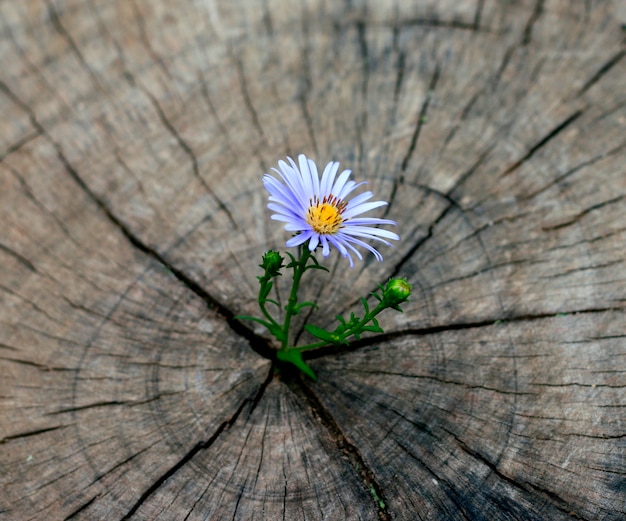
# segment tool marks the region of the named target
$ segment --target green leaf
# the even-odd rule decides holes
[[[382,301],[382,297],[377,293],[375,292],[371,292],[371,295],[376,299],[379,301]]]
[[[294,349],[290,350],[279,350],[277,353],[277,358],[282,361],[289,362],[295,366],[302,372],[308,376],[314,381],[317,381],[317,377],[313,371],[303,360],[301,352]]]
[[[264,301],[268,298],[267,297],[273,286],[273,282],[269,281],[265,282],[261,282],[261,286],[259,294],[259,299],[260,301]]]
[[[295,259],[295,257],[289,252],[285,252],[287,256],[288,255],[290,257],[291,261],[287,266],[287,268],[291,268],[292,269],[300,263]]]
[[[266,327],[270,332],[279,342],[283,342],[283,333],[282,328],[278,325],[256,317],[244,315],[238,315],[233,318],[241,320],[247,320],[259,323]]]
[[[366,331],[378,333],[384,333],[384,331],[380,326],[374,325],[372,326],[364,326],[362,327],[362,331]]]
[[[365,298],[361,297],[361,303],[363,304],[365,311],[366,316],[369,312],[369,306]]]
[[[335,345],[340,345],[343,340],[336,335],[324,329],[314,325],[306,324],[304,327],[306,331],[317,338]]]
[[[304,307],[310,306],[316,309],[318,308],[317,304],[313,302],[307,301],[302,303],[301,303],[294,307],[293,312],[294,315],[299,313],[300,309]]]

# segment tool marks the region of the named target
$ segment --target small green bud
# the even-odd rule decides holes
[[[258,265],[265,270],[265,274],[263,278],[267,280],[280,275],[280,271],[283,266],[284,259],[277,251],[270,250],[264,254],[262,260],[262,264]]]
[[[382,300],[387,306],[401,311],[398,305],[408,300],[412,290],[412,286],[407,282],[406,278],[392,278],[387,283],[383,291]]]

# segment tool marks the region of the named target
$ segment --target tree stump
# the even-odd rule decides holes
[[[620,2],[544,1],[344,2],[108,0],[6,0],[0,4],[0,126],[1,307],[0,312],[0,518],[10,520],[201,520],[246,519],[521,520],[543,519],[616,520],[626,517],[626,203],[626,12]],[[407,277],[415,290],[403,314],[383,314],[384,334],[373,334],[343,349],[322,348],[308,358],[320,381],[275,369],[274,346],[263,332],[235,319],[236,314],[255,314],[260,255],[271,248],[283,251],[287,233],[269,218],[261,176],[280,159],[303,152],[323,164],[334,159],[391,204],[382,215],[397,221],[401,239],[380,264],[369,258],[352,269],[335,251],[325,262],[331,273],[308,276],[306,291],[321,304],[310,320],[322,326],[360,306],[358,299],[392,276]]]

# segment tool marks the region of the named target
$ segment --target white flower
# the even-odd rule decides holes
[[[392,247],[387,239],[398,240],[399,236],[392,232],[374,227],[382,224],[397,225],[393,220],[370,217],[356,217],[364,213],[388,204],[384,201],[367,202],[374,195],[368,191],[360,194],[349,200],[347,196],[363,183],[357,183],[349,179],[351,171],[346,169],[337,177],[339,162],[329,162],[324,169],[320,180],[317,168],[314,162],[301,153],[298,157],[299,166],[292,158],[287,157],[289,164],[281,160],[278,164],[279,169],[271,169],[281,177],[282,181],[268,174],[264,175],[263,182],[270,195],[268,208],[275,212],[270,218],[287,223],[284,229],[297,234],[286,242],[287,247],[297,246],[309,241],[308,247],[311,252],[321,245],[323,254],[326,258],[330,252],[330,246],[335,247],[354,266],[351,251],[361,260],[362,256],[355,246],[360,246],[370,251],[378,261],[382,261],[382,254],[363,240],[375,240]]]

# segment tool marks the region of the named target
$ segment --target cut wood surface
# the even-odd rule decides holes
[[[8,520],[550,520],[623,520],[626,516],[626,10],[620,1],[329,1],[3,0],[0,9],[0,518]],[[239,314],[256,314],[258,264],[268,248],[283,250],[288,234],[269,215],[261,176],[284,157],[301,153],[319,162],[338,161],[390,205],[375,215],[395,220],[401,239],[379,264],[371,256],[351,269],[335,251],[324,263],[331,273],[307,273],[304,298],[316,298],[321,306],[308,317],[314,324],[330,326],[336,314],[360,310],[358,299],[392,276],[406,277],[415,289],[403,312],[380,315],[385,334],[372,334],[344,349],[323,348],[308,357],[318,382],[285,370],[275,374],[274,345],[263,331],[234,318]]]

